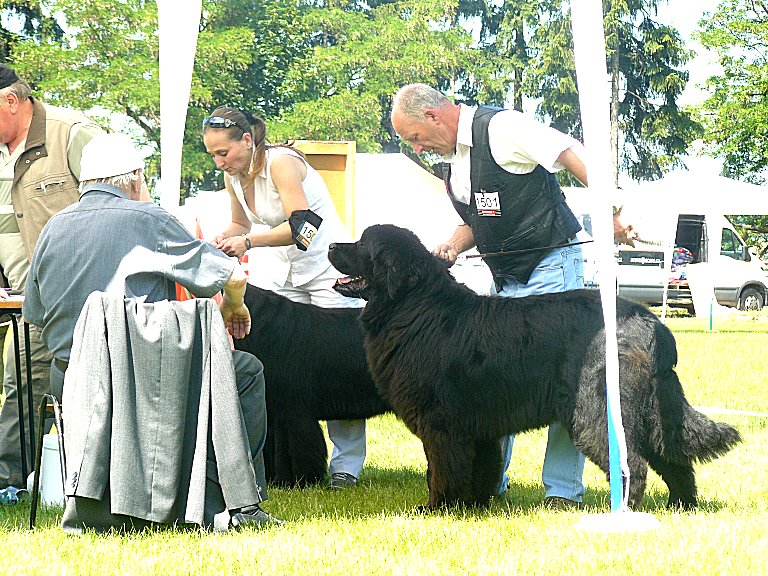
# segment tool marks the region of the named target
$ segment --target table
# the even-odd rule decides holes
[[[24,398],[21,374],[20,345],[17,314],[21,314],[24,297],[14,295],[4,299],[0,299],[0,322],[10,320],[13,326],[17,390],[18,411],[20,432],[20,441],[22,476],[25,480],[29,473],[26,445],[28,441],[31,448],[31,454],[35,454],[34,439],[34,414],[32,382],[30,348],[29,343],[29,325],[26,321],[22,321],[25,341],[26,385],[28,411],[27,412],[29,427],[29,439],[25,438],[23,422],[24,418]]]

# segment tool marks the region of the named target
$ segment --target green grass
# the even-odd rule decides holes
[[[28,505],[0,508],[0,534],[5,550],[0,555],[0,574],[379,574],[568,574],[707,574],[768,574],[768,449],[768,417],[718,412],[712,417],[738,426],[745,442],[723,458],[696,468],[701,504],[695,513],[670,512],[665,509],[666,487],[652,471],[642,510],[658,518],[660,528],[646,532],[606,534],[577,529],[581,518],[610,510],[608,486],[602,473],[588,461],[585,472],[586,509],[576,512],[555,512],[542,509],[540,477],[545,441],[543,430],[525,434],[517,438],[511,469],[513,484],[509,497],[495,501],[484,511],[455,510],[429,515],[418,515],[413,509],[426,501],[425,462],[420,442],[390,414],[368,421],[368,460],[358,487],[338,493],[322,488],[298,490],[271,489],[265,508],[287,522],[276,529],[219,535],[201,532],[68,537],[59,528],[61,509],[44,509],[34,532],[27,531]],[[768,414],[768,315],[736,314],[726,320],[715,319],[715,332],[709,332],[708,323],[696,318],[670,318],[668,324],[677,336],[680,358],[678,370],[691,403],[701,408]]]

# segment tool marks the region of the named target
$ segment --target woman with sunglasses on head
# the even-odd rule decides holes
[[[228,255],[242,257],[251,247],[271,247],[269,263],[260,272],[260,285],[293,300],[326,308],[360,307],[363,301],[342,296],[332,289],[334,282],[340,276],[327,259],[329,243],[351,241],[351,237],[339,218],[327,188],[319,173],[312,168],[301,153],[289,146],[268,144],[265,124],[262,119],[232,108],[219,107],[203,120],[203,141],[216,166],[225,172],[225,185],[230,197],[232,220],[222,233],[210,241]],[[328,432],[334,448],[329,467],[331,487],[354,486],[362,468],[366,453],[365,420],[327,421]],[[262,225],[253,231],[253,224]]]

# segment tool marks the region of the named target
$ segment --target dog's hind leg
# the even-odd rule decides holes
[[[689,509],[697,507],[697,491],[693,463],[709,461],[725,453],[742,440],[736,429],[724,423],[714,422],[690,406],[686,399],[678,375],[670,367],[657,373],[651,423],[651,436],[649,462],[651,466],[662,478],[669,488],[669,506]]]
[[[642,426],[635,414],[631,413],[635,409],[626,401],[622,406],[622,421],[628,470],[629,471],[628,506],[633,509],[637,508],[641,503],[645,493],[647,482],[648,461],[646,459],[642,447],[646,444],[643,440]]]
[[[697,507],[697,491],[694,468],[690,463],[684,465],[667,462],[657,455],[652,455],[649,459],[649,463],[652,469],[659,474],[668,487],[669,491],[668,507],[672,508],[679,507],[685,509],[693,509]]]
[[[641,503],[646,489],[648,462],[627,445],[627,458],[630,477],[630,481],[628,497],[628,506],[633,509],[637,508]]]
[[[607,482],[610,482],[610,460],[608,434],[607,412],[604,404],[589,412],[581,415],[572,431],[572,437],[576,447],[605,473]],[[635,432],[631,426],[632,420],[628,417],[624,417],[627,458],[630,480],[628,499],[628,504],[631,508],[635,508],[641,503],[646,487],[648,462],[637,450],[638,440]]]
[[[326,475],[327,449],[324,436],[317,420],[305,414],[292,414],[287,417],[283,415],[275,418],[276,423],[274,457],[275,469],[273,483],[284,486],[305,486],[319,483]]]

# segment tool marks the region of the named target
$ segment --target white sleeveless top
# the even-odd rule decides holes
[[[288,219],[276,188],[271,180],[271,162],[277,155],[288,154],[299,158],[306,163],[307,173],[302,184],[309,208],[322,218],[322,224],[307,251],[299,250],[296,245],[259,248],[272,252],[265,269],[259,269],[259,274],[282,286],[288,281],[294,286],[300,286],[312,280],[331,267],[328,257],[328,245],[333,242],[351,242],[351,236],[343,224],[336,210],[324,181],[319,173],[315,170],[294,151],[283,147],[267,148],[267,160],[265,168],[254,180],[254,206],[256,213],[251,212],[244,198],[242,187],[238,178],[230,178],[230,182],[236,196],[246,215],[253,224],[264,225],[274,228]]]

